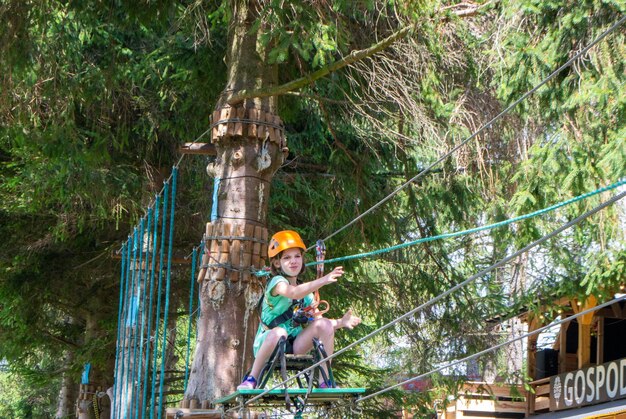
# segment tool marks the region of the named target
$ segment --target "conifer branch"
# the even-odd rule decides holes
[[[333,63],[310,74],[278,86],[253,90],[248,90],[244,89],[231,96],[227,101],[230,106],[235,105],[247,99],[267,97],[286,94],[302,88],[327,75],[351,64],[369,57],[383,50],[393,43],[409,34],[412,30],[414,26],[405,26],[381,41],[365,49],[353,51],[347,56]],[[465,2],[442,9],[442,11],[450,9],[451,12],[459,17],[466,17],[475,15],[478,10],[491,3],[491,1],[481,5],[471,2]],[[454,9],[461,7],[460,11]]]
[[[378,43],[371,46],[365,49],[353,51],[345,57],[333,63],[310,74],[279,86],[255,90],[242,90],[232,96],[227,102],[230,106],[241,102],[246,99],[267,97],[284,94],[288,92],[293,91],[308,85],[317,80],[331,73],[358,61],[362,60],[379,52],[386,48],[397,40],[407,35],[412,30],[413,26],[406,26],[391,35]]]

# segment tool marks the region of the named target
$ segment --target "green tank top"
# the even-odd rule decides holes
[[[264,324],[269,324],[277,317],[284,313],[292,305],[292,300],[281,295],[272,295],[272,290],[278,283],[283,282],[289,284],[289,281],[284,277],[279,275],[272,278],[268,284],[265,291],[261,312],[261,319]],[[257,331],[253,348],[255,357],[264,341],[268,331],[261,324]],[[286,330],[290,337],[295,337],[302,331],[302,327],[293,325],[291,319],[278,326]],[[304,296],[304,307],[311,305],[315,299],[312,293]]]

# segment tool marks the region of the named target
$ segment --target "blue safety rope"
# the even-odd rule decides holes
[[[154,409],[156,385],[157,353],[158,355],[159,341],[159,324],[160,318],[161,298],[162,278],[163,268],[162,270],[164,256],[166,223],[167,217],[168,199],[169,183],[165,182],[163,190],[163,207],[160,250],[159,274],[158,276],[157,303],[155,327],[155,344],[153,363],[153,370],[151,388],[151,394],[150,417],[152,419],[154,418]]]
[[[138,264],[133,267],[137,275],[137,310],[135,316],[136,319],[133,325],[135,332],[136,340],[135,342],[133,368],[134,372],[133,376],[135,385],[133,387],[133,403],[135,407],[135,417],[139,417],[139,386],[141,382],[141,365],[137,362],[141,360],[143,337],[143,330],[140,326],[139,318],[139,314],[142,310],[143,293],[142,292],[142,283],[145,282],[142,268],[143,264],[143,245],[145,234],[145,218],[141,217],[139,224],[139,233],[137,243],[137,250],[139,254],[138,260]]]
[[[131,394],[136,405],[134,416],[141,417],[147,413],[148,387],[151,383],[150,406],[150,419],[154,418],[157,361],[160,347],[161,360],[159,391],[160,404],[158,418],[162,416],[164,374],[171,281],[171,263],[173,244],[176,185],[178,168],[176,164],[170,177],[172,185],[170,230],[167,267],[166,292],[163,322],[161,320],[164,253],[169,199],[169,179],[165,181],[162,191],[156,196],[154,208],[148,208],[147,217],[140,220],[139,228],[136,226],[126,245],[121,249],[123,262],[120,285],[120,304],[118,310],[118,325],[114,387],[114,401],[117,402],[112,412],[115,417],[123,419],[128,415],[132,416],[132,403],[127,402],[125,407],[115,398],[121,395]],[[150,345],[146,345],[146,340],[151,337],[153,317],[153,297],[156,289],[157,294],[156,315],[154,321],[154,348]],[[160,246],[157,247],[159,216],[161,196],[163,208]],[[152,226],[152,240],[146,240],[152,247],[152,256],[143,250],[144,240],[149,234]],[[159,250],[159,272],[156,288],[155,282],[157,255]],[[152,377],[151,381],[148,372],[152,366]],[[141,322],[139,327],[139,311],[141,311]],[[139,399],[143,401],[140,413]],[[163,340],[159,338],[163,327]],[[143,387],[143,398],[140,393]],[[219,190],[219,182],[215,189]],[[138,235],[142,236],[140,243]]]
[[[211,222],[213,222],[217,221],[218,217],[218,196],[221,179],[219,177],[215,177],[214,179],[213,192],[212,199]]]
[[[152,252],[150,272],[150,284],[148,312],[148,322],[146,335],[150,337],[152,333],[152,313],[154,289],[154,278],[156,262],[159,214],[160,197],[158,194],[155,199],[154,208],[154,215],[152,223],[152,241],[151,239]],[[143,387],[142,412],[145,414],[147,403],[147,394],[149,378],[148,373],[151,359],[150,356],[150,351],[151,345],[147,345],[146,350],[145,372],[146,382]]]
[[[134,356],[135,343],[136,339],[135,334],[135,329],[134,325],[136,297],[135,292],[136,280],[137,246],[137,227],[135,227],[133,231],[132,242],[132,263],[129,267],[129,274],[131,278],[131,286],[129,294],[128,306],[126,324],[128,331],[128,341],[127,352],[125,389],[124,394],[128,395],[131,391],[130,387],[132,386],[134,379],[134,366],[131,361],[131,356]],[[128,415],[128,409],[124,409],[121,416],[124,418]]]
[[[143,266],[140,262],[140,267],[143,273],[143,288],[141,308],[141,333],[140,346],[138,380],[139,384],[136,399],[136,417],[140,417],[140,404],[142,390],[146,387],[146,383],[142,382],[142,365],[148,365],[147,353],[147,349],[144,355],[144,335],[148,340],[150,335],[146,330],[146,313],[147,297],[150,290],[148,280],[148,269],[150,257],[150,230],[153,214],[153,209],[150,205],[147,212],[145,228],[142,233],[141,240],[141,254],[146,256],[143,261]],[[143,374],[144,380],[146,380],[147,375]],[[144,412],[142,409],[142,416]]]
[[[118,368],[121,338],[121,332],[122,328],[120,318],[121,320],[123,306],[125,278],[124,273],[125,273],[126,255],[125,253],[127,244],[126,243],[122,246],[121,255],[120,284],[118,314],[118,319],[116,345],[116,349],[113,386],[113,398],[112,403],[114,411],[117,405],[117,392],[119,384],[118,382],[119,376]]]
[[[150,240],[150,226],[152,222],[152,217],[153,209],[149,205],[146,217],[145,227],[142,231],[140,252],[144,256],[143,263],[140,259],[140,267],[143,279],[142,286],[141,310],[141,330],[139,359],[138,383],[138,388],[136,392],[136,402],[135,417],[140,417],[140,410],[142,391],[146,384],[142,380],[146,379],[142,373],[146,370],[141,367],[147,364],[144,351],[144,346],[150,346],[144,344],[145,340],[149,339],[149,334],[146,333],[146,316],[147,296],[149,292],[148,273],[149,260],[150,254],[149,250]]]
[[[190,349],[192,321],[193,316],[193,302],[195,283],[196,260],[197,258],[197,250],[195,247],[192,252],[192,262],[190,282],[189,312],[188,324],[187,337],[187,346],[185,366],[184,386],[183,387],[185,393],[187,389],[189,367]]]
[[[201,308],[201,290],[202,282],[204,281],[198,281],[198,305],[197,316],[198,322],[200,318],[202,313]],[[205,250],[205,243],[204,238],[201,242],[199,255],[201,255],[200,262],[202,263],[203,258]]]
[[[127,359],[129,352],[128,346],[129,342],[129,336],[126,318],[127,318],[129,309],[130,293],[132,289],[130,271],[132,246],[132,236],[129,236],[127,243],[127,261],[125,271],[126,282],[125,291],[125,298],[122,319],[120,319],[123,323],[123,342],[122,346],[123,350],[121,379],[120,388],[121,393],[118,393],[123,397],[125,393],[128,372],[126,367]],[[118,417],[122,418],[122,403],[120,402],[118,407],[119,407]]]
[[[173,245],[175,210],[176,185],[178,168],[174,167],[171,178],[172,182],[171,210],[170,225],[168,241],[168,256],[167,265],[166,288],[164,315],[163,323],[164,327],[162,348],[161,371],[159,389],[159,413],[158,418],[161,419],[163,408],[163,390],[165,367],[166,346],[167,338],[167,331],[169,308],[169,298],[171,281],[171,265]]]

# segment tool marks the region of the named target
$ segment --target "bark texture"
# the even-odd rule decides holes
[[[229,99],[239,91],[266,88],[276,85],[277,75],[275,67],[266,65],[266,50],[257,39],[260,31],[250,31],[259,11],[258,1],[232,1],[233,21],[229,34],[228,67],[228,83],[213,113],[212,141],[217,149],[216,160],[207,167],[207,172],[215,181],[213,217],[205,232],[205,252],[198,278],[201,283],[201,316],[198,323],[198,340],[183,406],[207,406],[209,402],[233,391],[252,361],[252,345],[258,322],[253,312],[262,291],[262,280],[253,274],[265,265],[268,234],[266,227],[271,178],[281,165],[287,151],[282,122],[276,114],[275,97],[251,98],[240,102],[235,106],[229,105]]]

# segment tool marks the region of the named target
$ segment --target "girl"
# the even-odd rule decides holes
[[[291,321],[291,309],[293,300],[302,300],[302,307],[309,307],[313,302],[314,298],[312,293],[325,285],[336,282],[344,272],[342,267],[337,267],[327,275],[307,283],[298,284],[298,277],[305,269],[303,257],[306,247],[298,233],[290,230],[277,232],[271,239],[267,250],[273,277],[267,285],[262,306],[261,323],[257,332],[253,348],[255,358],[251,372],[237,388],[239,390],[256,388],[258,375],[282,336],[292,342],[294,354],[305,354],[313,348],[312,339],[317,338],[323,342],[328,355],[332,355],[334,348],[334,333],[336,329],[343,328],[351,329],[360,323],[361,319],[348,310],[341,319],[316,318],[305,328]],[[331,383],[321,382],[320,388],[328,388]]]

